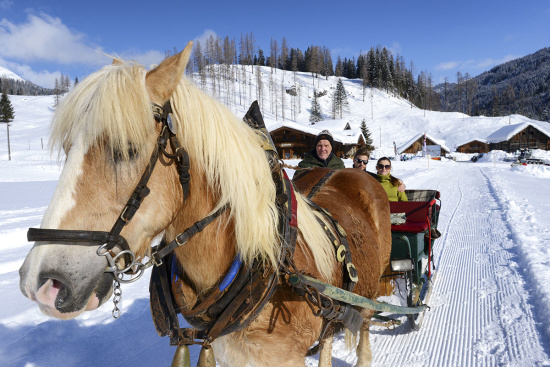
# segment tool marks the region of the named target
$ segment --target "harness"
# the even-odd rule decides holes
[[[162,123],[162,128],[148,163],[139,181],[118,218],[109,232],[101,231],[68,230],[33,228],[29,228],[27,235],[28,241],[41,241],[47,244],[54,242],[58,244],[68,244],[76,242],[84,246],[98,246],[97,252],[98,256],[105,256],[108,264],[104,272],[113,273],[116,288],[117,283],[127,283],[134,282],[142,276],[145,270],[154,264],[156,265],[162,263],[162,258],[154,251],[147,263],[143,264],[136,257],[135,253],[131,251],[126,240],[120,234],[125,225],[131,220],[150,191],[147,185],[155,166],[161,155],[167,159],[169,164],[176,163],[180,182],[182,186],[184,201],[189,193],[189,183],[190,179],[189,170],[190,164],[188,155],[184,148],[180,146],[176,136],[171,130],[170,103],[166,102],[163,109],[160,105],[152,104],[155,121]],[[173,153],[167,153],[166,148],[169,141]]]
[[[257,102],[253,103],[243,120],[261,136],[263,148],[271,168],[276,190],[276,205],[279,212],[278,230],[281,238],[281,245],[277,269],[256,259],[251,266],[245,266],[237,254],[222,282],[208,294],[200,297],[190,310],[180,310],[177,305],[186,303],[181,287],[182,278],[173,251],[177,248],[185,245],[190,239],[223,214],[229,208],[223,207],[198,221],[178,235],[169,243],[164,241],[153,249],[148,261],[140,261],[120,233],[126,224],[131,220],[150,191],[147,185],[156,164],[161,156],[167,159],[167,165],[176,164],[185,202],[189,194],[190,168],[189,156],[178,140],[171,128],[171,104],[167,102],[162,106],[152,104],[155,120],[163,125],[148,163],[136,187],[110,231],[94,231],[29,228],[27,235],[28,241],[41,241],[41,245],[77,243],[84,246],[97,246],[97,256],[105,256],[108,263],[105,272],[113,274],[115,295],[113,317],[117,318],[120,314],[117,304],[121,298],[120,283],[134,282],[141,277],[146,269],[153,266],[150,283],[151,311],[157,333],[161,336],[170,335],[170,345],[186,346],[190,344],[200,344],[207,349],[212,341],[219,337],[245,328],[256,318],[281,283],[289,285],[294,292],[305,297],[314,314],[326,320],[320,339],[333,321],[342,322],[354,332],[363,321],[354,308],[325,296],[307,282],[291,283],[289,279],[303,274],[295,267],[293,259],[297,236],[297,205],[293,186],[283,169],[260,112]],[[351,291],[357,280],[357,273],[352,263],[345,232],[335,219],[324,209],[319,207],[308,198],[306,202],[315,210],[323,214],[331,229],[318,217],[320,223],[335,246],[336,258],[345,266],[344,287]],[[191,327],[180,328],[177,313],[182,314]],[[166,150],[168,143],[171,147],[172,154]],[[352,319],[352,325],[345,322]],[[320,186],[330,177],[326,177]]]

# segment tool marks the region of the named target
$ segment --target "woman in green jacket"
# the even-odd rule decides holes
[[[383,157],[378,160],[376,167],[377,171],[377,179],[385,190],[388,196],[389,201],[409,201],[405,193],[397,190],[401,181],[390,174],[391,170],[391,163],[388,157]]]

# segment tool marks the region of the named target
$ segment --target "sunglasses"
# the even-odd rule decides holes
[[[379,164],[377,166],[378,169],[391,169],[391,165],[387,165]]]
[[[369,160],[362,160],[358,158],[355,158],[355,162],[359,164],[364,163],[362,164],[367,165],[368,161]]]

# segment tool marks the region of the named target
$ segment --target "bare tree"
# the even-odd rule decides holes
[[[270,49],[269,66],[271,67],[271,71],[272,73],[276,72],[278,56],[278,45],[276,40],[272,38],[271,41],[270,45]]]
[[[468,111],[468,115],[472,115],[473,100],[478,91],[479,87],[477,82],[475,78],[470,78],[467,80],[466,87],[467,93]]]
[[[280,66],[283,71],[283,83],[284,81],[285,71],[287,67],[287,63],[289,55],[289,51],[287,41],[285,37],[283,37],[281,42],[280,53]]]
[[[283,81],[281,84],[281,116],[283,121],[285,121],[285,114],[286,96],[286,92]]]
[[[459,70],[456,74],[457,82],[457,91],[458,103],[457,110],[461,112],[465,112],[463,111],[462,98],[462,87],[463,77],[461,72]]]

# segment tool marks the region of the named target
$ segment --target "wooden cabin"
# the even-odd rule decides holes
[[[467,142],[461,144],[456,146],[456,151],[460,153],[485,153],[489,152],[489,145],[486,140],[482,139],[474,139]]]
[[[511,153],[523,149],[535,149],[550,150],[550,133],[542,128],[531,123],[522,123],[518,124],[505,126],[495,132],[488,137],[489,147],[490,150],[500,150]]]
[[[279,155],[283,159],[300,159],[304,157],[306,153],[315,148],[315,141],[318,134],[322,131],[306,126],[302,129],[298,124],[287,123],[276,127],[269,132]],[[365,144],[364,139],[362,135],[356,137],[356,135],[347,136],[342,136],[344,132],[339,133],[331,131],[334,142],[333,153],[339,157],[346,157],[353,156],[356,150]]]
[[[413,138],[408,142],[397,149],[397,154],[404,154],[404,153],[417,155],[416,154],[423,151],[424,143],[424,134],[420,133]],[[450,153],[450,150],[442,143],[426,134],[426,146],[440,146],[441,148],[440,156],[443,157]]]

